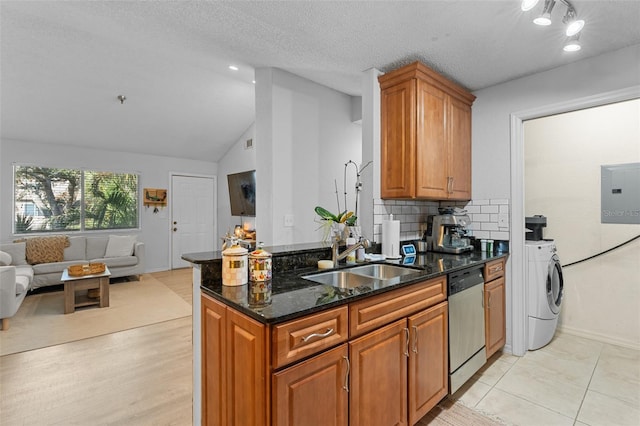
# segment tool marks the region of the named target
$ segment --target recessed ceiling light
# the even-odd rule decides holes
[[[256,84],[256,81],[254,80],[251,81],[253,82],[251,83]]]
[[[230,64],[229,69],[234,71],[238,71],[239,68],[237,66],[231,65]]]

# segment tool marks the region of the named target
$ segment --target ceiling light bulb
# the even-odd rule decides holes
[[[540,16],[539,16],[532,21],[536,24],[543,26],[547,26],[551,24],[551,12],[555,4],[555,0],[545,0],[543,11]]]
[[[551,24],[551,22],[550,13],[543,13],[543,14],[533,20],[535,24],[543,26],[547,26]]]
[[[239,68],[237,66],[231,65],[230,64],[229,69],[234,71],[238,71]]]
[[[585,24],[585,20],[573,20],[573,21],[569,23],[566,29],[566,35],[568,36],[572,36],[580,32],[583,28]]]
[[[579,42],[579,34],[575,34],[577,35],[572,36],[567,39],[563,48],[564,52],[575,52],[581,50],[581,46]]]
[[[530,10],[536,6],[538,2],[538,0],[523,0],[521,6],[522,11],[526,11]]]

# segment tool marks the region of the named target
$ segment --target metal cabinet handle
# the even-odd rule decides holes
[[[404,354],[407,357],[409,357],[409,347],[410,333],[408,328],[404,328],[404,330],[406,337],[406,346]]]
[[[453,192],[453,182],[454,178],[452,177],[447,177],[447,192],[448,194],[452,194]]]
[[[417,349],[418,337],[418,331],[417,326],[413,326],[414,334],[413,344],[412,347],[412,352],[416,354],[418,353]]]
[[[489,293],[488,298],[487,308],[490,309],[491,309],[491,293]]]
[[[349,388],[348,384],[349,382],[350,368],[350,362],[347,356],[343,356],[343,358],[346,362],[347,368],[345,376],[345,380],[344,382],[343,389],[347,392],[349,392]]]
[[[333,333],[334,329],[329,327],[325,333],[314,333],[304,337],[301,338],[302,342],[306,342],[313,338],[318,337],[323,337],[321,338],[327,337]]]

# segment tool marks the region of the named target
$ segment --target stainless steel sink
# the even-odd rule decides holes
[[[399,266],[384,264],[372,264],[341,270],[337,270],[303,276],[302,278],[319,283],[340,288],[355,288],[365,286],[372,288],[377,288],[392,284],[394,280],[400,282],[400,278],[406,276],[413,274],[419,274],[420,271],[413,269]]]
[[[354,288],[362,286],[374,287],[375,280],[370,277],[362,275],[354,274],[346,270],[341,270],[337,271],[333,271],[303,276],[302,278],[323,284],[340,288]]]
[[[370,277],[382,280],[388,280],[407,275],[420,273],[421,272],[410,268],[386,264],[372,264],[353,268],[348,270],[353,274]]]

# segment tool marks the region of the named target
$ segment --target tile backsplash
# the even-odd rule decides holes
[[[420,239],[426,227],[427,216],[438,214],[438,207],[453,206],[465,209],[471,220],[470,235],[479,238],[490,238],[496,240],[509,240],[510,223],[509,216],[509,199],[501,199],[473,200],[466,202],[403,200],[389,200],[375,199],[374,204],[374,241],[380,243],[382,240],[381,236],[382,220],[388,218],[389,214],[393,214],[394,219],[400,220],[400,241]]]

